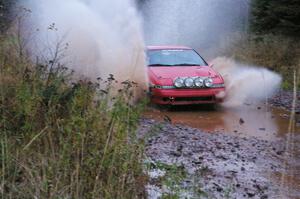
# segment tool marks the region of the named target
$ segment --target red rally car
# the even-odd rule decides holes
[[[178,46],[148,46],[147,50],[148,72],[150,88],[149,89],[152,103],[166,105],[176,105],[199,104],[212,104],[222,102],[225,96],[225,87],[224,80],[220,74],[213,70],[211,66],[207,64],[205,60],[194,50],[188,47]]]

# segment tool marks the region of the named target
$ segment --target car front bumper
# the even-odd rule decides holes
[[[156,104],[167,105],[178,105],[199,104],[206,104],[221,103],[225,97],[225,88],[216,88],[194,89],[166,89],[152,88],[150,89],[151,101]]]

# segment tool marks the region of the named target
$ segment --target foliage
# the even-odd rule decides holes
[[[15,5],[16,1],[17,0],[0,0],[0,33],[5,31],[5,30],[9,25],[12,20],[12,15],[11,11],[13,6]]]
[[[192,174],[188,173],[183,165],[179,166],[175,164],[166,164],[162,162],[158,161],[155,162],[151,161],[146,163],[147,169],[148,171],[152,171],[156,172],[159,171],[163,174],[151,180],[155,182],[155,186],[161,187],[162,191],[161,199],[168,199],[191,198],[208,198],[208,194],[203,190],[202,191],[202,186],[201,182],[203,177],[207,171],[207,168],[201,168]]]
[[[270,34],[266,35],[242,34],[237,34],[231,38],[231,46],[226,49],[225,56],[233,57],[235,59],[243,63],[252,64],[258,66],[263,66],[282,75],[284,84],[283,85],[284,89],[289,89],[293,84],[293,70],[300,71],[300,60],[299,56],[300,52],[300,44],[299,40],[288,37]]]
[[[17,39],[12,36],[1,39],[0,58],[0,111],[0,195],[4,198],[144,198],[144,184],[146,180],[142,171],[143,146],[137,139],[135,134],[139,117],[143,104],[134,106],[130,103],[134,86],[131,82],[123,82],[123,87],[114,95],[112,91],[115,81],[112,75],[105,81],[100,80],[96,83],[85,80],[74,81],[73,74],[64,66],[52,61],[45,64],[38,63],[34,64],[15,47],[14,43]]]
[[[271,33],[294,37],[300,37],[300,0],[280,0],[282,1],[274,0],[253,0],[252,7],[252,30],[256,33],[263,34],[267,34]]]

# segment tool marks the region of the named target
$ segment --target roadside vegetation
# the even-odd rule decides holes
[[[144,198],[144,185],[147,179],[143,173],[143,146],[138,140],[135,134],[140,114],[144,105],[140,103],[134,106],[130,103],[133,97],[133,89],[137,86],[129,81],[122,83],[123,87],[115,94],[111,92],[116,82],[112,75],[106,79],[94,83],[87,80],[74,80],[73,72],[53,59],[45,63],[32,63],[25,53],[18,46],[19,39],[11,34],[0,37],[0,147],[0,192],[1,198],[113,198]]]
[[[248,2],[251,4],[251,14],[248,31],[233,35],[228,43],[232,44],[230,48],[227,48],[224,55],[227,56],[232,57],[238,61],[248,64],[252,64],[258,66],[262,66],[277,72],[283,76],[283,82],[282,87],[285,89],[293,89],[293,77],[295,72],[299,80],[300,75],[300,40],[299,42],[300,34],[300,2],[297,0],[286,0],[282,1],[272,0],[253,0]],[[300,88],[299,83],[298,86]]]
[[[149,161],[145,163],[147,170],[150,174],[149,184],[158,187],[162,189],[161,198],[164,199],[169,199],[192,198],[210,198],[208,194],[202,189],[203,185],[202,186],[202,181],[206,174],[209,171],[207,167],[200,168],[196,170],[194,174],[189,174],[184,166],[185,165],[180,165],[180,161],[174,164],[166,164],[159,161]]]
[[[237,34],[233,36],[230,40],[231,46],[225,50],[224,56],[232,57],[236,60],[248,64],[252,64],[256,66],[261,66],[265,67],[282,75],[283,79],[282,85],[283,89],[292,89],[293,85],[293,81],[294,72],[298,73],[297,77],[299,78],[300,74],[300,44],[299,40],[292,38],[287,37],[280,35],[266,34],[268,35],[258,35],[252,33],[248,34]],[[300,88],[300,84],[298,84],[299,89]]]
[[[18,0],[0,0],[0,34],[4,33],[8,27],[9,27],[11,22],[12,22],[14,17],[11,16],[13,15],[11,11],[12,9],[15,5],[17,1]]]
[[[300,16],[300,1],[296,0],[286,0],[282,1],[274,0],[253,0],[248,1],[251,5],[251,14],[248,31],[235,35],[231,38],[230,38],[232,45],[229,49],[226,49],[225,55],[233,57],[237,60],[243,62],[266,67],[279,73],[283,76],[283,88],[290,89],[293,87],[293,76],[294,70],[298,75],[298,80],[300,75]]]

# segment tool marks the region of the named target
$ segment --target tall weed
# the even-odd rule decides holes
[[[2,198],[144,198],[144,186],[146,179],[142,170],[143,146],[136,138],[136,132],[139,116],[143,108],[143,102],[136,105],[131,104],[135,83],[129,82],[122,82],[123,87],[116,93],[111,91],[116,82],[112,75],[106,80],[99,79],[98,83],[85,80],[74,80],[72,71],[56,62],[50,61],[46,63],[32,63],[25,54],[20,52],[14,44],[14,36],[1,36],[0,41],[0,107],[1,111],[0,120],[0,191]]]

